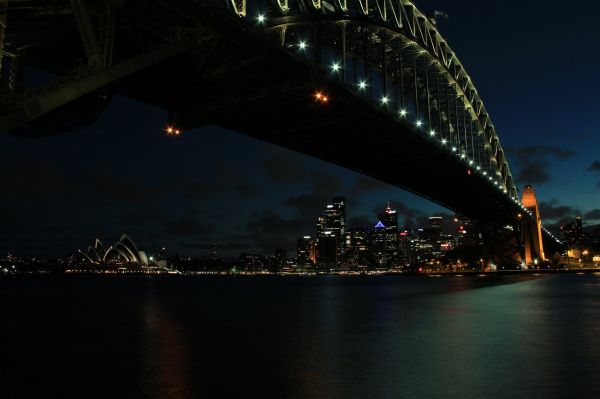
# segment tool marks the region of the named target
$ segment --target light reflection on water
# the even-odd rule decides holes
[[[144,396],[168,399],[182,399],[190,397],[193,393],[188,381],[188,359],[190,352],[182,326],[178,325],[160,303],[160,298],[157,298],[154,287],[156,282],[150,278],[147,283],[142,322],[142,339],[140,343],[143,352],[140,379],[140,388]]]
[[[325,398],[474,397],[600,397],[600,382],[596,381],[596,371],[600,366],[600,275],[562,275],[537,277],[509,276],[447,278],[341,277],[311,278],[126,278],[0,279],[0,398],[77,397],[178,398],[223,397]]]

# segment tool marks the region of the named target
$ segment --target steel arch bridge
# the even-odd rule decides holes
[[[505,154],[490,116],[468,73],[437,28],[434,19],[422,13],[410,0],[144,0],[69,0],[0,0],[0,54],[4,59],[0,128],[18,134],[39,135],[40,131],[65,130],[93,121],[116,92],[169,109],[171,123],[179,129],[214,123],[365,173],[381,180],[409,190],[479,221],[496,255],[515,258],[523,251],[518,237],[523,215],[532,220],[534,215],[522,205]],[[60,77],[33,89],[23,90],[22,76],[25,63],[53,73]],[[366,150],[376,150],[381,159],[363,160]]]

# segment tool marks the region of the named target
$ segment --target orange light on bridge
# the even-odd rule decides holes
[[[317,91],[314,96],[316,101],[322,103],[322,104],[326,104],[329,100],[329,97],[325,94],[323,92]]]
[[[165,130],[168,135],[173,135],[178,136],[181,134],[181,130],[178,129],[174,127],[170,126],[168,126]]]

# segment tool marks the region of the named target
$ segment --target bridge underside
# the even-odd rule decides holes
[[[211,53],[197,52],[148,69],[117,83],[118,91],[127,95],[172,111],[174,123],[180,128],[187,129],[214,124],[357,171],[387,183],[417,193],[450,209],[477,220],[508,224],[516,220],[518,205],[509,202],[482,177],[471,168],[446,149],[434,144],[426,132],[418,131],[412,123],[391,117],[384,108],[374,105],[330,80],[322,72],[289,56],[276,47],[257,43],[248,43],[247,47],[225,47],[216,45]],[[315,92],[324,92],[330,100],[326,103],[315,100]]]
[[[217,27],[214,16],[196,14],[186,29],[193,33],[194,41],[179,41],[137,56],[128,53],[128,44],[115,47],[114,56],[120,60],[112,64],[101,57],[90,71],[86,71],[87,89],[76,83],[73,87],[57,86],[56,90],[43,93],[49,100],[29,99],[35,106],[14,106],[17,111],[6,118],[27,117],[42,105],[51,104],[40,115],[15,132],[35,131],[55,114],[68,113],[75,103],[93,101],[97,97],[106,101],[114,92],[169,110],[172,122],[184,130],[214,124],[351,169],[389,184],[408,190],[479,222],[491,231],[518,231],[520,206],[505,195],[487,179],[441,144],[439,139],[417,128],[414,121],[392,115],[384,106],[375,104],[330,76],[325,70],[291,54],[268,36],[243,28],[239,21],[220,20]],[[48,47],[47,53],[29,55],[33,65],[59,74],[68,69],[67,65],[45,65],[61,48]],[[491,259],[508,263],[516,259],[521,246],[517,241],[516,246],[492,245]],[[139,32],[155,34],[151,24],[144,30],[125,24],[121,36],[140,41]],[[314,100],[317,92],[323,92],[330,100],[325,103]],[[415,75],[413,92],[422,89],[421,77]],[[77,53],[81,53],[81,44],[65,47]],[[502,234],[489,234],[489,240],[503,240]],[[61,40],[69,41],[69,34],[64,33]],[[61,59],[76,58],[62,54]],[[447,99],[444,107],[451,108]],[[166,34],[177,35],[167,29]],[[466,107],[461,114],[465,119]]]

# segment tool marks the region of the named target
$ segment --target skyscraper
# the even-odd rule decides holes
[[[388,260],[387,256],[386,237],[386,226],[379,220],[371,232],[369,243],[369,249],[371,261],[371,265],[375,267],[383,267],[387,266]]]
[[[332,203],[327,205],[324,211],[317,221],[317,259],[318,263],[322,263],[337,266],[338,262],[345,253],[345,240],[346,222],[345,199],[342,197],[334,197]]]
[[[309,236],[305,236],[297,239],[297,262],[298,266],[303,267],[310,267],[315,261],[315,248],[313,239]]]
[[[397,211],[391,209],[389,203],[388,204],[384,212],[380,215],[380,219],[385,227],[385,249],[388,266],[395,266],[398,260],[399,252],[398,222]]]
[[[363,267],[368,265],[369,261],[369,243],[368,245],[369,234],[367,230],[359,229],[355,230],[346,230],[346,253],[345,260],[348,265],[354,267]]]

